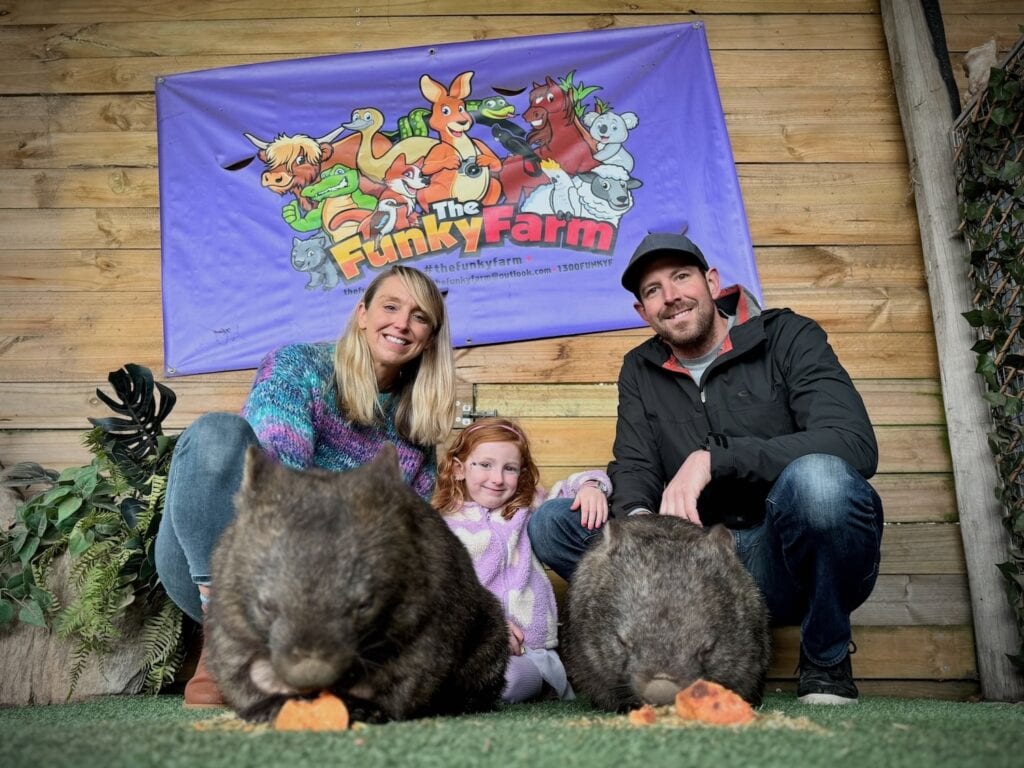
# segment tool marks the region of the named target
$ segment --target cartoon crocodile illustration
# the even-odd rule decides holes
[[[377,207],[377,198],[359,190],[359,175],[356,170],[342,165],[336,165],[323,171],[317,181],[303,188],[302,195],[313,200],[318,205],[304,216],[297,201],[293,201],[282,208],[282,217],[295,231],[306,232],[321,228],[336,242],[356,232],[360,222]]]

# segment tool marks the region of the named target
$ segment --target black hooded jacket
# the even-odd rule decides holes
[[[618,378],[619,406],[612,460],[608,469],[614,487],[611,515],[622,516],[639,507],[658,512],[662,492],[689,454],[707,442],[711,457],[711,481],[698,499],[698,511],[706,526],[720,521],[731,527],[748,527],[763,519],[765,497],[782,470],[796,458],[817,452],[841,457],[867,479],[876,472],[878,451],[874,432],[862,400],[817,323],[786,309],[761,310],[753,296],[737,285],[723,290],[717,301],[719,308],[737,319],[718,356],[706,370],[700,387],[678,363],[667,344],[656,335],[626,354]]]

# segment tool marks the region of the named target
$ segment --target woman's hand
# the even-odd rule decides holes
[[[589,530],[600,528],[608,519],[608,501],[605,495],[597,485],[589,481],[581,487],[576,496],[571,507],[572,510],[580,510],[581,516],[581,525]]]

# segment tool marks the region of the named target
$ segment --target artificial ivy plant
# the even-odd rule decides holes
[[[1006,579],[1006,596],[1014,612],[1021,643],[1019,651],[1009,657],[1016,666],[1024,670],[1024,310],[1024,105],[1024,38],[1001,68],[992,68],[987,90],[956,127],[958,182],[963,233],[970,248],[970,273],[975,291],[973,309],[963,315],[980,336],[973,349],[977,356],[976,371],[983,377],[994,424],[989,440],[1001,483],[995,491],[1006,512],[1003,522],[1010,533],[1010,557],[997,565]]]
[[[176,438],[162,434],[162,424],[177,400],[172,390],[154,381],[150,369],[130,363],[107,376],[118,400],[97,389],[96,395],[118,416],[88,420],[94,426],[83,437],[94,459],[88,465],[57,472],[28,462],[4,470],[2,483],[11,487],[41,488],[18,508],[13,526],[0,532],[0,632],[19,623],[50,628],[74,644],[69,697],[91,656],[107,652],[127,622],[141,622],[138,639],[144,646],[144,691],[153,692],[172,681],[184,657],[181,612],[166,595],[155,569],[153,549],[164,499],[168,467]],[[49,585],[55,559],[66,552],[70,559],[69,577],[78,594],[68,605],[61,605]]]

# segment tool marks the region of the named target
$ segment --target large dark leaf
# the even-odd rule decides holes
[[[96,390],[97,397],[123,418],[111,417],[100,419],[89,418],[90,422],[109,436],[120,450],[124,451],[138,462],[157,451],[157,437],[162,434],[162,422],[174,407],[176,396],[170,388],[155,381],[149,368],[129,362],[121,369],[109,373],[108,379],[120,401],[114,400],[99,389]]]
[[[59,474],[56,470],[45,468],[34,462],[21,462],[10,467],[0,470],[0,485],[14,488],[38,485],[52,487],[57,481]]]

